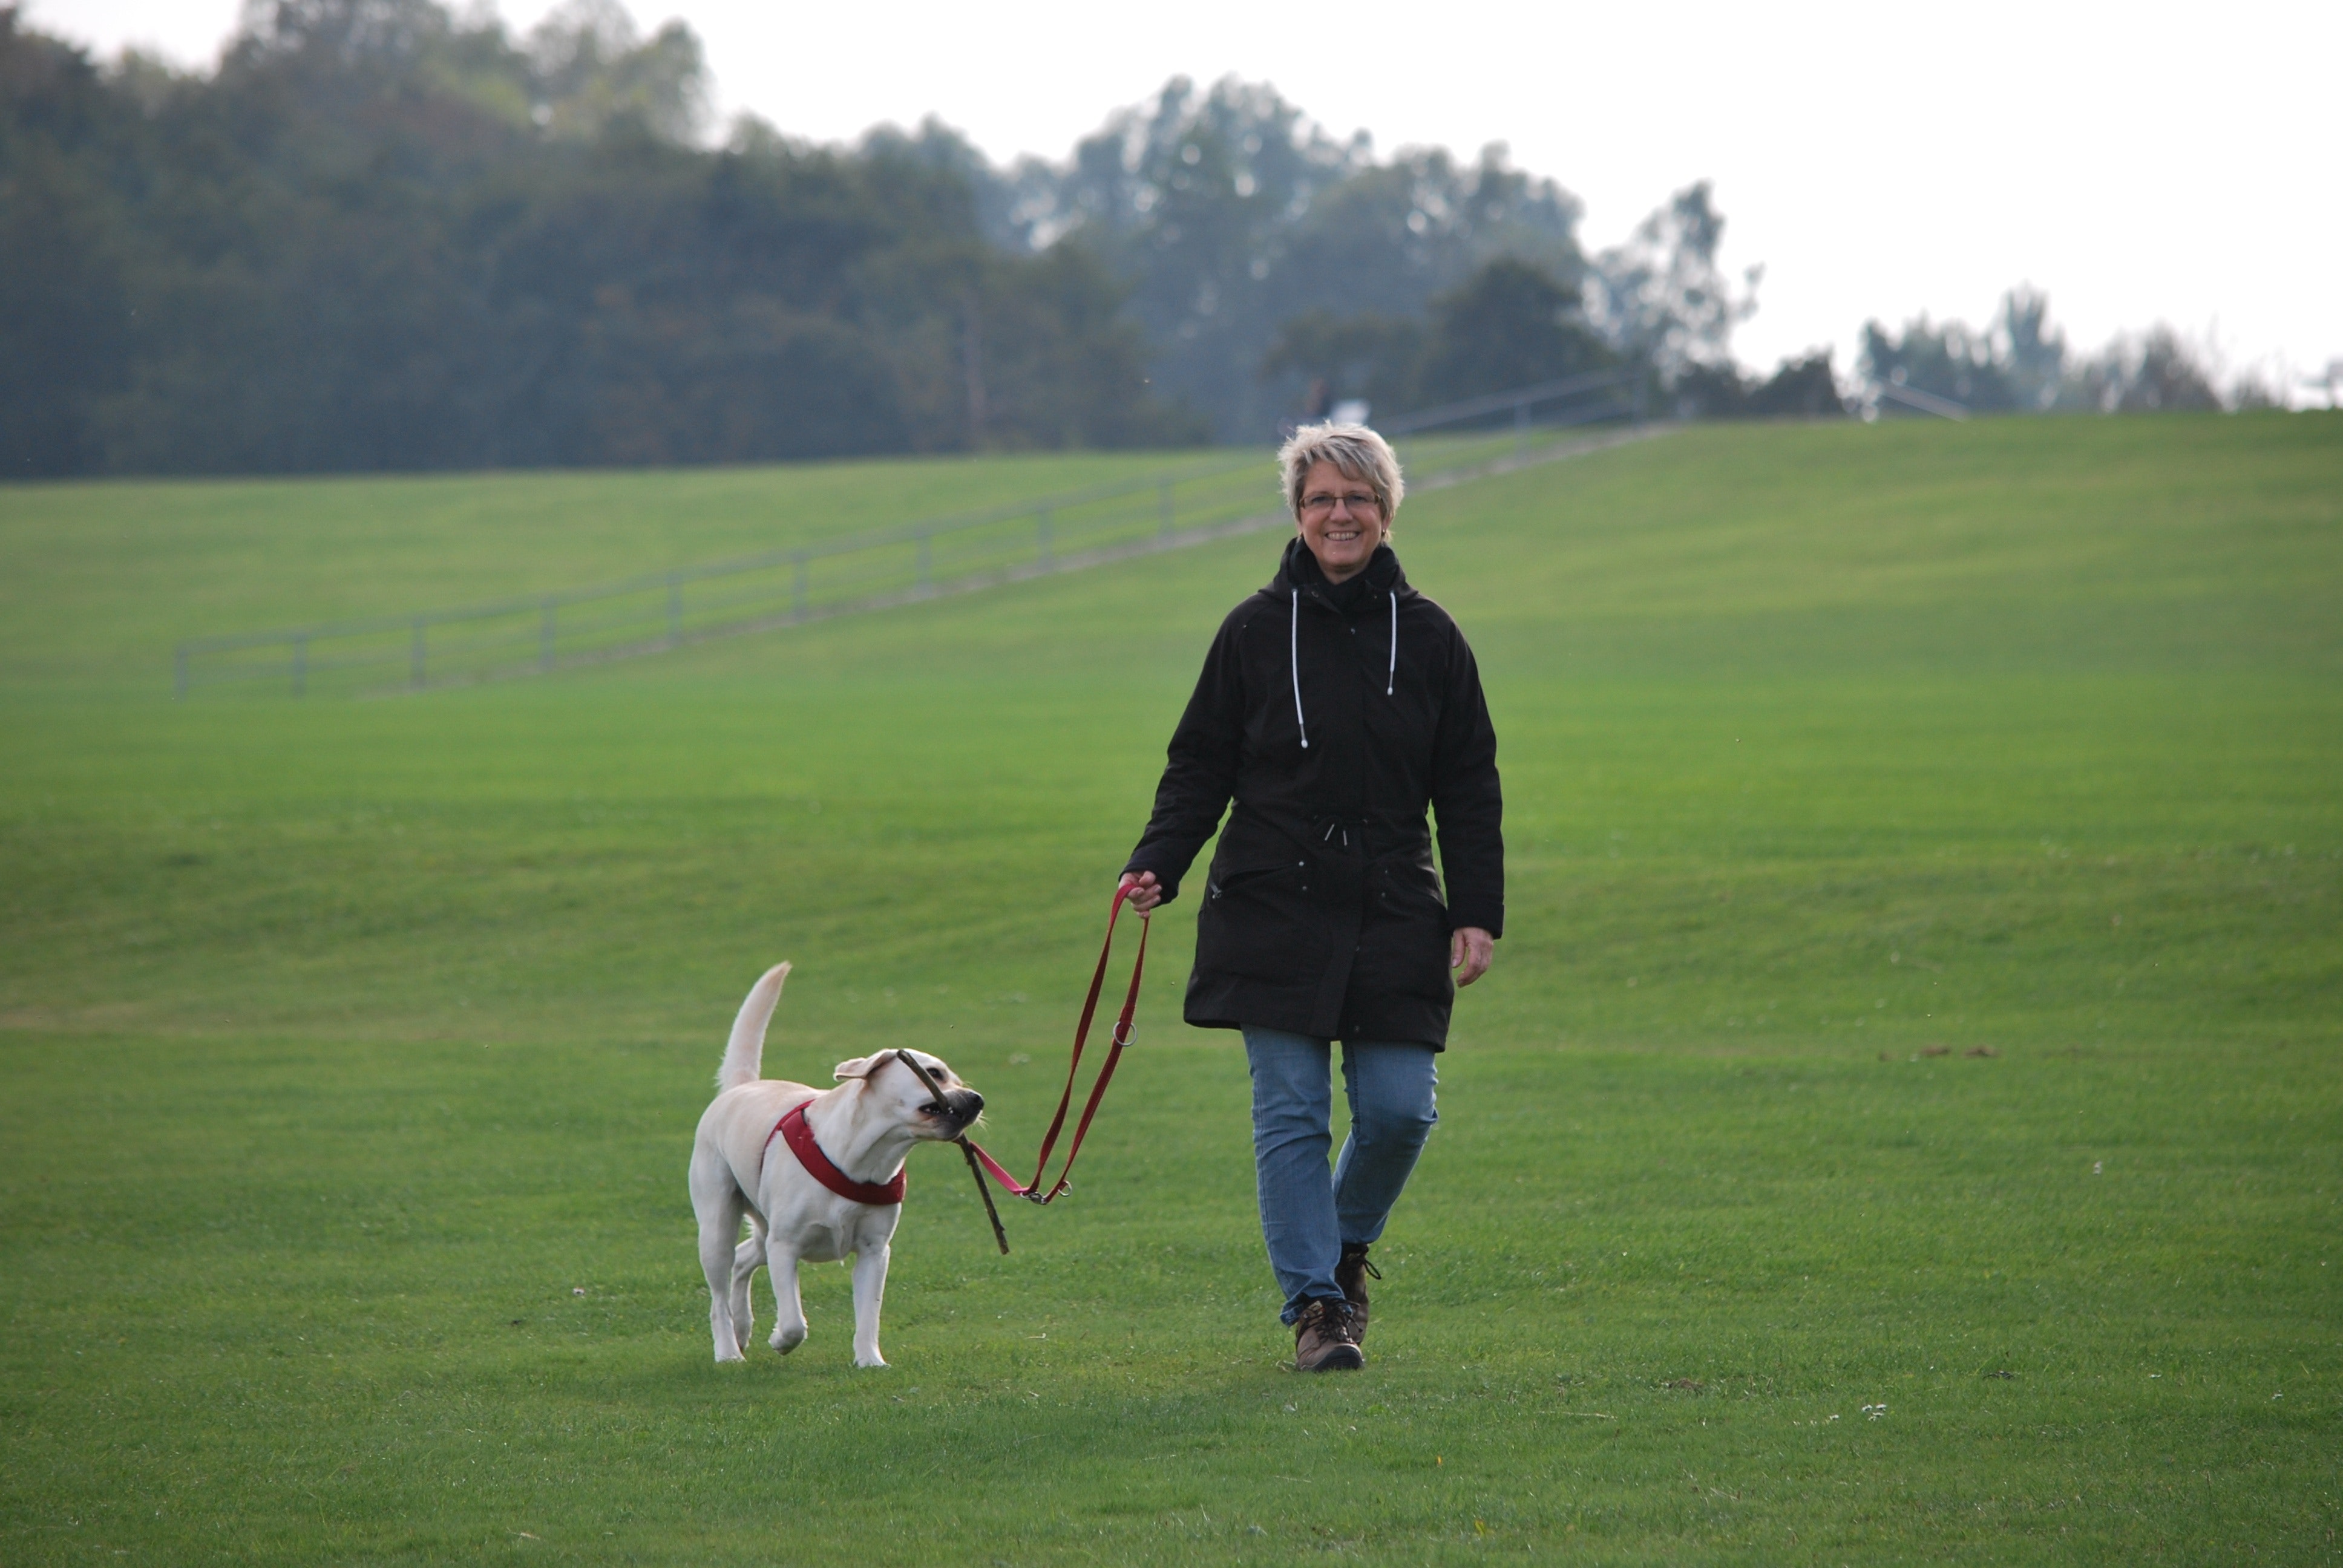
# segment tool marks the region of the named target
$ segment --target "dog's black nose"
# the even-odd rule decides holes
[[[962,1089],[951,1091],[948,1099],[950,1108],[955,1118],[964,1121],[971,1121],[982,1111],[985,1102],[981,1094],[972,1090]]]

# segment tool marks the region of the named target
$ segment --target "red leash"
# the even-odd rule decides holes
[[[966,1143],[985,1170],[1011,1193],[1044,1206],[1069,1190],[1069,1176],[1124,1048],[1130,1043],[1143,971],[1149,920],[1147,913],[1141,913],[1141,933],[1126,996],[1111,1038],[1111,1047],[1081,1114],[1056,1182],[1044,1194],[1041,1185],[1052,1151],[1065,1123],[1088,1035],[1092,1023],[1107,969],[1116,920],[1132,888],[1127,885],[1117,889],[1111,909],[1104,942],[1078,1025],[1065,1089],[1041,1150],[1033,1181],[1021,1185],[981,1148]]]

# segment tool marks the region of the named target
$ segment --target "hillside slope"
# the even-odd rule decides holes
[[[381,701],[166,696],[157,657],[181,616],[417,591],[484,561],[533,584],[669,548],[661,498],[705,486],[837,487],[837,508],[1028,482],[1019,466],[414,482],[444,509],[421,536],[340,508],[366,486],[89,487],[28,528],[56,492],[0,491],[10,540],[0,845],[0,1559],[431,1563],[541,1554],[608,1563],[1238,1562],[2129,1563],[2332,1558],[2343,1317],[2343,417],[2301,417],[1699,429],[1412,502],[1398,547],[1476,642],[1503,740],[1512,914],[1493,971],[1460,1000],[1434,1138],[1383,1240],[1366,1371],[1297,1378],[1256,1231],[1243,1061],[1231,1037],[1177,1023],[1192,902],[1158,915],[1139,1030],[1066,1202],[1011,1210],[1005,1258],[949,1151],[918,1153],[887,1293],[886,1372],[849,1364],[845,1272],[808,1270],[806,1348],[713,1370],[682,1171],[731,1014],[768,963],[794,960],[766,1070],[821,1083],[840,1059],[900,1044],[935,1050],[989,1097],[984,1141],[1015,1166],[1045,1124],[1108,898],[1212,628],[1274,564],[1268,535],[583,671]],[[495,540],[468,528],[501,508],[534,518]],[[564,553],[570,509],[603,518]]]
[[[1396,538],[1413,577],[1457,614],[1479,649],[1503,738],[1516,915],[1502,974],[1459,1015],[1464,1031],[1685,1039],[1882,1027],[2173,1025],[2172,971],[2128,980],[2165,907],[2187,908],[2187,950],[2308,1028],[2333,976],[2293,905],[2236,897],[2333,849],[2342,424],[2308,417],[1703,430],[1420,498]],[[999,991],[1034,993],[1080,944],[1091,894],[1133,836],[1201,648],[1225,608],[1271,571],[1276,545],[1260,538],[517,686],[357,705],[253,699],[167,706],[149,678],[121,699],[80,701],[21,661],[8,811],[15,900],[8,1006],[62,1019],[86,1006],[196,1027],[229,960],[261,1018],[479,1028],[478,988],[506,998],[489,1027],[533,1035],[581,1016],[638,1030],[699,1016],[777,947],[806,956],[792,1004],[814,1010],[840,970],[925,1000],[960,964],[1006,965]],[[420,581],[395,560],[463,558],[337,523],[351,486],[81,489],[76,507],[116,497],[131,516],[108,527],[49,530],[17,581],[20,605],[70,620],[93,665],[124,672],[156,653],[154,629],[280,559],[287,583]],[[2021,940],[2120,904],[2136,912],[2084,990],[2043,990]],[[202,507],[235,514],[185,532],[252,541],[157,568],[116,558],[137,518]],[[1912,942],[1955,944],[1954,970],[1874,1008],[1874,968]],[[937,475],[917,465],[814,477],[870,511]],[[600,480],[601,527],[666,515],[648,479]],[[556,519],[586,478],[478,481]],[[924,878],[951,884],[972,919],[943,919],[913,890]],[[960,494],[1032,482],[1018,459],[955,485]],[[1049,940],[982,960],[1004,928]],[[577,574],[579,557],[555,551],[528,570]]]

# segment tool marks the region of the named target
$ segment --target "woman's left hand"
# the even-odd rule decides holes
[[[1493,957],[1493,939],[1487,930],[1480,928],[1458,928],[1451,933],[1451,969],[1455,971],[1455,982],[1459,987],[1469,986],[1488,970]]]

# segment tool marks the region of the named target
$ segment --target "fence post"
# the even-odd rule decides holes
[[[923,597],[932,592],[931,569],[931,534],[923,532],[918,536],[917,593]]]
[[[794,569],[792,597],[793,618],[801,623],[808,618],[809,576],[809,558],[805,552],[799,550],[793,558]]]
[[[292,692],[295,697],[304,696],[306,692],[308,638],[304,635],[293,638]]]
[[[680,644],[682,630],[681,579],[679,573],[672,572],[668,575],[667,589],[668,645],[671,648]]]
[[[1045,506],[1039,509],[1037,516],[1037,565],[1044,571],[1051,569],[1053,565],[1051,524],[1051,508]]]
[[[186,643],[181,643],[175,651],[175,700],[184,701],[187,697],[190,686],[190,654]]]
[[[418,615],[412,622],[410,647],[410,688],[422,690],[427,682],[427,618]]]
[[[1168,544],[1172,539],[1174,529],[1174,509],[1173,481],[1167,477],[1159,480],[1159,542]]]
[[[1634,421],[1637,426],[1644,424],[1648,417],[1648,382],[1646,377],[1640,375],[1635,379]]]
[[[1516,403],[1514,409],[1514,430],[1513,455],[1518,459],[1524,450],[1530,424],[1530,404],[1527,398]]]
[[[540,631],[540,648],[539,667],[541,671],[549,671],[554,668],[555,648],[558,632],[558,601],[548,597],[543,604]]]

